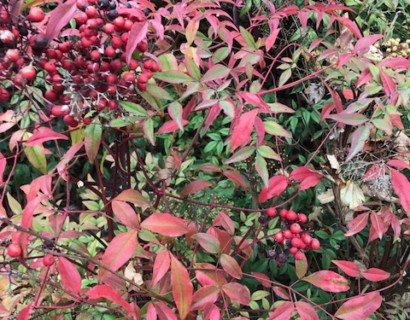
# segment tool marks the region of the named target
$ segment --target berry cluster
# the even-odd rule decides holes
[[[18,244],[13,243],[9,245],[8,246],[6,250],[6,251],[9,256],[13,258],[21,258],[22,256],[22,249],[20,245]],[[54,256],[51,254],[45,254],[43,258],[43,264],[48,267],[54,264],[55,260]]]
[[[148,49],[148,39],[146,38],[138,43],[130,61],[126,63],[126,49],[130,32],[135,23],[146,21],[145,13],[137,7],[130,10],[130,3],[113,0],[77,0],[77,8],[72,21],[76,23],[74,28],[65,27],[57,39],[48,39],[44,32],[47,16],[41,7],[33,7],[16,19],[12,19],[7,1],[0,3],[0,84],[0,103],[9,101],[13,93],[31,85],[42,90],[42,95],[45,102],[50,105],[50,114],[55,117],[62,117],[67,125],[74,127],[81,122],[86,124],[92,121],[90,116],[94,116],[103,111],[111,113],[115,116],[121,114],[117,101],[122,100],[138,102],[140,98],[139,93],[146,90],[148,81],[160,68],[156,61],[147,58],[144,54]]]
[[[283,264],[287,259],[287,254],[283,251],[287,250],[294,255],[295,259],[299,260],[303,258],[302,250],[307,250],[311,249],[316,250],[320,248],[320,242],[311,236],[308,231],[303,231],[302,227],[308,220],[307,216],[301,212],[299,214],[292,210],[283,209],[279,212],[279,216],[282,222],[281,225],[281,231],[276,233],[274,236],[275,244],[273,248],[268,252],[268,256],[277,260],[278,264]],[[260,217],[260,222],[264,223],[270,218],[276,217],[278,214],[276,208],[272,207],[267,209],[266,214]]]

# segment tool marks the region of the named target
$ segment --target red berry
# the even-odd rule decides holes
[[[279,214],[282,220],[286,219],[286,218],[288,211],[289,210],[283,209],[279,212],[281,213]]]
[[[296,247],[291,247],[289,250],[290,253],[295,254],[297,251],[298,253],[298,248]]]
[[[124,17],[120,16],[119,16],[113,20],[112,23],[116,28],[116,30],[121,31],[125,23],[125,21]]]
[[[19,74],[27,81],[31,81],[35,79],[36,77],[36,71],[34,67],[32,66],[27,66],[25,67],[19,71]]]
[[[69,114],[70,110],[68,106],[66,105],[55,105],[57,106],[53,106],[51,110],[51,114],[57,117],[67,116]],[[65,119],[64,120],[65,122]]]
[[[137,84],[137,88],[141,91],[145,91],[147,88],[147,83],[143,83],[139,82]]]
[[[302,241],[298,238],[292,238],[291,243],[292,246],[298,248],[300,248]]]
[[[40,22],[45,18],[45,14],[41,7],[31,7],[29,12],[28,19],[32,22]]]
[[[143,65],[145,69],[149,69],[150,71],[152,64],[153,61],[151,60],[146,60],[148,61],[144,61]]]
[[[138,83],[147,83],[150,77],[149,78],[149,74],[148,74],[144,72],[145,73],[140,74],[138,78]]]
[[[114,110],[117,106],[117,102],[114,100],[109,100],[107,104],[108,108],[112,110]]]
[[[96,7],[92,6],[88,6],[85,10],[85,12],[88,18],[93,18],[97,16],[98,15],[98,11],[97,11]]]
[[[116,36],[112,38],[111,43],[112,47],[117,48],[121,48],[123,44],[123,42],[120,37]]]
[[[153,72],[155,72],[159,71],[159,66],[157,62],[153,61],[152,62],[150,70]]]
[[[275,217],[277,213],[276,208],[272,207],[271,207],[269,208],[268,208],[266,212],[267,216],[271,217]]]
[[[289,221],[295,221],[297,219],[297,215],[296,212],[292,211],[294,210],[289,210],[286,216],[286,219]]]
[[[72,116],[68,115],[65,115],[63,119],[63,120],[67,125],[71,127],[75,127],[79,124],[77,120],[75,120]]]
[[[285,239],[289,239],[293,238],[293,233],[289,230],[284,230],[283,233]]]
[[[304,258],[304,254],[300,251],[298,251],[294,254],[295,260],[303,260]]]
[[[276,241],[281,243],[283,241],[284,237],[283,233],[281,232],[279,232],[275,234],[274,237]]]
[[[45,35],[41,34],[37,34],[37,35],[32,36],[29,41],[29,43],[35,53],[41,53],[47,47],[48,43],[48,39]]]
[[[130,70],[134,70],[138,67],[138,63],[135,59],[131,59],[129,64],[129,68]]]
[[[48,267],[49,266],[53,265],[55,261],[55,259],[53,255],[51,254],[46,254],[43,258],[43,264]]]
[[[91,60],[96,61],[98,61],[101,57],[101,55],[99,51],[97,50],[93,50],[92,52],[91,50],[90,56]]]
[[[310,247],[314,250],[316,250],[320,248],[321,246],[319,240],[315,239],[312,239],[310,243]]]
[[[8,30],[0,30],[0,41],[4,44],[9,44],[13,43],[16,39],[16,38],[12,32]]]
[[[18,50],[16,49],[8,49],[6,52],[5,56],[9,61],[13,62],[17,62],[19,60],[20,56],[20,54]]]
[[[122,79],[126,82],[133,83],[135,80],[135,74],[132,72],[126,72],[122,75]]]
[[[138,42],[137,49],[142,52],[146,52],[148,48],[148,46],[146,42],[143,41],[139,43]]]
[[[297,234],[301,232],[301,226],[297,223],[293,223],[290,227],[290,231],[295,234]]]
[[[9,101],[10,97],[10,95],[6,88],[0,88],[0,102],[5,102]]]
[[[56,65],[52,62],[47,62],[45,63],[43,68],[50,74],[52,74],[56,73],[57,69]]]
[[[308,219],[306,215],[304,214],[298,214],[298,221],[301,223],[306,223]]]
[[[301,238],[303,242],[307,245],[309,245],[312,240],[312,238],[308,233],[307,235],[306,233],[302,235]]]
[[[22,249],[20,245],[16,244],[10,244],[7,248],[7,254],[11,257],[20,257],[22,253]]]
[[[83,118],[82,122],[85,124],[90,124],[92,121],[93,120],[89,117],[85,117],[87,118]]]

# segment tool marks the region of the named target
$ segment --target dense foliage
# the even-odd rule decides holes
[[[0,5],[0,268],[1,316],[22,319],[333,319],[408,319],[410,312],[409,277],[410,191],[409,173],[410,71],[410,14],[406,0],[322,2],[309,1],[209,0],[174,1],[120,0],[3,0]]]

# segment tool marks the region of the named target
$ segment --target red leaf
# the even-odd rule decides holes
[[[383,85],[384,90],[386,94],[386,95],[390,97],[395,91],[395,87],[396,87],[395,83],[391,77],[381,69],[380,72],[380,78]]]
[[[348,230],[345,234],[346,238],[348,236],[351,236],[357,233],[358,233],[366,227],[368,221],[369,213],[370,212],[365,212],[367,213],[359,214],[358,216],[348,223]]]
[[[259,272],[252,272],[251,275],[254,279],[261,283],[263,287],[270,288],[272,284],[272,283],[267,275],[264,274]]]
[[[245,286],[238,283],[232,282],[224,285],[223,285],[222,289],[225,294],[233,301],[240,304],[244,305],[248,305],[250,303],[251,299],[250,293],[248,288]]]
[[[275,196],[277,196],[283,193],[286,189],[289,183],[289,181],[287,177],[282,175],[278,175],[271,178],[269,181],[268,187],[263,187],[258,199],[259,203],[261,203],[265,202]]]
[[[172,120],[165,122],[158,130],[158,134],[172,133],[179,129],[178,124],[173,120]],[[183,127],[189,123],[187,120],[183,119],[182,122]]]
[[[336,21],[337,20],[347,28],[358,38],[362,38],[362,36],[361,32],[356,23],[347,18],[343,17],[336,17]]]
[[[310,275],[302,279],[303,280],[310,283],[323,290],[329,292],[344,292],[350,289],[347,279],[340,275],[335,272],[331,271],[321,270]]]
[[[28,320],[30,319],[31,309],[32,311],[32,306],[34,302],[31,302],[20,311],[17,317],[17,320]]]
[[[135,211],[128,203],[120,201],[114,200],[112,203],[112,209],[114,213],[120,221],[124,225],[134,229],[138,229],[139,227],[139,222],[137,217],[137,213]]]
[[[28,146],[32,146],[41,144],[47,141],[54,140],[60,140],[58,139],[64,140],[68,140],[68,137],[60,133],[55,133],[52,129],[45,127],[41,127],[36,130],[35,130],[33,134],[28,140],[26,144]]]
[[[251,138],[251,133],[252,133],[256,117],[258,113],[258,109],[254,109],[241,115],[241,116],[237,124],[234,128],[232,134],[230,146],[230,151],[234,151],[237,147],[242,146],[250,142]]]
[[[290,296],[288,291],[285,288],[281,287],[275,286],[272,288],[274,292],[279,298],[287,300],[290,300]]]
[[[369,269],[363,272],[362,274],[365,279],[375,282],[382,281],[389,279],[390,275],[391,274],[383,270],[376,268],[369,268]]]
[[[5,169],[7,164],[7,160],[6,159],[3,155],[4,154],[0,153],[0,186],[3,186],[4,184],[3,176],[4,174]]]
[[[305,302],[299,301],[295,303],[296,309],[301,318],[301,320],[319,320],[319,318],[314,308],[309,304]]]
[[[167,306],[164,302],[160,301],[155,301],[151,304],[153,304],[155,308],[160,320],[178,320],[177,316],[175,314],[172,310],[172,309]]]
[[[153,213],[145,220],[141,223],[141,227],[143,228],[162,235],[170,237],[177,237],[187,233],[188,231],[187,224],[183,219],[179,218],[167,213]]]
[[[383,235],[387,230],[387,229],[384,225],[383,221],[380,215],[379,216],[376,212],[372,212],[370,216],[371,224],[375,231],[377,236],[380,240],[382,239]]]
[[[126,311],[130,313],[133,312],[130,303],[129,303],[121,297],[121,294],[117,291],[106,285],[96,285],[96,286],[88,290],[86,294],[90,299],[97,299],[104,298],[123,307]]]
[[[152,277],[151,286],[154,287],[163,277],[168,271],[170,267],[170,263],[171,261],[168,250],[164,249],[166,250],[161,250],[156,256],[153,267],[153,273]]]
[[[380,39],[383,38],[383,35],[377,34],[372,34],[374,35],[369,35],[362,38],[358,40],[354,48],[353,53],[358,54],[363,54],[367,53],[370,49],[371,44],[372,45]]]
[[[321,182],[321,174],[315,170],[305,166],[301,167],[299,167],[293,170],[291,174],[290,173],[290,178],[297,181],[300,181],[301,183],[299,187],[299,190],[304,190],[314,186]]]
[[[248,189],[248,185],[240,174],[239,172],[232,170],[225,170],[221,172],[224,175],[230,180],[235,183],[241,186],[246,190]]]
[[[70,261],[63,257],[59,257],[57,265],[57,269],[61,279],[63,289],[71,292],[76,294],[80,294],[81,288],[81,277],[78,271],[74,265]]]
[[[271,31],[269,36],[266,38],[265,45],[266,50],[268,51],[272,48],[276,41],[278,35],[281,29],[282,28],[275,28],[275,29]]]
[[[147,309],[146,316],[146,320],[157,320],[157,313],[155,307],[152,303],[149,303]]]
[[[130,30],[128,39],[125,52],[126,56],[126,60],[127,64],[129,64],[132,57],[132,55],[137,46],[141,41],[145,39],[148,29],[148,23],[149,22],[146,21],[142,22],[135,22]]]
[[[221,226],[231,235],[233,235],[235,230],[235,226],[233,221],[232,220],[226,212],[219,212],[215,218],[214,219],[213,226]]]
[[[195,236],[197,241],[204,250],[210,253],[217,254],[220,250],[220,245],[219,241],[215,236],[205,233],[199,233]]]
[[[353,132],[351,146],[349,153],[345,161],[349,161],[361,151],[362,151],[365,145],[365,143],[369,137],[370,133],[370,126],[366,125],[365,126],[361,126],[359,127]]]
[[[68,24],[72,17],[73,17],[76,10],[76,0],[69,0],[64,3],[61,2],[51,13],[50,16],[45,33],[46,38],[50,41],[54,39],[60,32],[63,27]]]
[[[211,125],[218,116],[222,110],[219,103],[218,103],[211,107],[211,108],[209,111],[208,116],[207,114],[205,125],[203,130],[204,130],[203,134],[205,134],[208,130]]]
[[[183,196],[191,194],[194,194],[202,190],[211,186],[213,185],[209,182],[205,180],[204,180],[199,179],[192,182],[185,186],[183,190],[181,191],[180,195]]]
[[[387,165],[390,166],[400,169],[409,169],[410,171],[410,165],[403,161],[399,159],[393,159],[389,161],[388,160]]]
[[[294,303],[285,301],[279,307],[275,309],[271,315],[270,314],[269,320],[287,320],[291,319],[293,313],[295,308],[294,307]]]
[[[175,302],[181,319],[185,319],[190,311],[193,298],[193,285],[189,276],[187,269],[171,254],[171,272],[172,294]]]
[[[193,296],[193,300],[191,308],[191,310],[202,310],[208,306],[213,304],[214,303],[215,303],[218,298],[220,289],[216,286],[206,286],[199,289],[195,292]]]
[[[381,66],[393,69],[406,69],[410,68],[410,60],[402,57],[396,57],[394,58],[388,58],[384,59],[377,64],[380,66]]]
[[[393,188],[394,192],[398,195],[399,199],[399,201],[405,212],[409,215],[410,213],[410,183],[406,176],[400,172],[396,170],[392,169],[390,169],[391,175],[391,181]]]
[[[372,292],[367,294],[362,295],[351,298],[347,301],[339,308],[335,314],[335,316],[341,319],[367,319],[371,315],[381,306],[383,299],[379,292]]]
[[[114,201],[118,200],[119,201],[126,201],[132,203],[138,207],[142,208],[146,208],[150,207],[150,203],[141,195],[141,193],[135,190],[131,189],[127,189],[122,192],[116,197]]]
[[[241,268],[236,260],[232,257],[226,254],[222,254],[220,258],[220,261],[221,265],[225,272],[226,272],[232,277],[237,279],[241,279],[242,277],[242,272]]]
[[[116,271],[120,268],[127,262],[131,259],[136,249],[137,245],[137,230],[129,230],[131,231],[120,233],[115,236],[106,249],[102,258],[101,263],[106,267],[113,271]],[[98,277],[101,280],[106,276],[108,271],[106,269],[100,268],[99,272]]]
[[[343,272],[352,277],[356,277],[360,274],[360,270],[358,265],[355,263],[350,261],[340,260],[332,260],[332,262],[340,268]]]

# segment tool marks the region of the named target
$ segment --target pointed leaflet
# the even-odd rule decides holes
[[[120,221],[124,225],[129,227],[135,229],[139,228],[139,222],[137,217],[137,213],[135,211],[128,203],[121,201],[114,200],[112,203],[112,208],[113,212]]]
[[[384,59],[377,64],[380,66],[382,66],[393,69],[406,69],[410,68],[410,60],[407,59],[402,57],[398,57],[394,58],[388,58]]]
[[[322,270],[309,275],[301,280],[308,282],[325,291],[337,293],[338,292],[344,292],[350,289],[347,279],[340,275],[335,272],[331,271]]]
[[[87,126],[85,130],[85,134],[84,143],[87,156],[90,163],[94,163],[94,161],[98,153],[99,148],[100,146],[102,134],[102,127],[97,117],[93,122]]]
[[[361,151],[363,150],[365,143],[369,137],[370,133],[370,126],[366,125],[365,126],[361,126],[359,127],[353,132],[351,146],[349,153],[345,161],[349,161]]]
[[[269,181],[268,187],[266,187],[262,188],[261,192],[258,199],[259,203],[261,203],[265,202],[275,196],[277,196],[283,193],[286,189],[289,183],[289,181],[287,177],[282,175],[278,175],[271,178]]]
[[[296,309],[301,318],[301,320],[319,320],[319,317],[316,312],[314,308],[309,304],[305,302],[299,301],[295,303],[295,305]]]
[[[153,304],[160,320],[178,320],[177,316],[175,314],[172,309],[167,306],[164,302],[160,301],[155,301],[151,304]]]
[[[147,308],[146,315],[146,320],[157,320],[157,313],[155,308],[153,304],[151,303],[149,303]]]
[[[273,291],[279,298],[287,300],[290,300],[290,296],[288,291],[284,288],[277,286],[273,286],[272,289]]]
[[[179,218],[167,213],[153,213],[146,219],[141,223],[141,227],[143,228],[162,235],[170,237],[177,237],[182,235],[188,233],[187,225],[185,220]]]
[[[341,113],[337,114],[333,114],[327,117],[340,123],[341,123],[349,125],[356,126],[364,123],[369,120],[364,115],[357,113]]]
[[[146,208],[150,207],[150,205],[148,201],[141,195],[141,193],[136,190],[131,189],[127,189],[122,192],[116,197],[115,196],[114,200],[131,202],[132,203],[138,207],[142,208]]]
[[[296,259],[295,262],[295,268],[296,274],[299,279],[303,278],[306,274],[307,273],[308,265],[307,259],[304,253],[302,252],[300,253],[304,256],[302,256],[302,259]]]
[[[251,156],[254,152],[255,151],[255,147],[250,146],[248,147],[242,148],[240,149],[232,155],[229,159],[225,161],[225,164],[228,164],[237,162],[245,160]]]
[[[280,125],[274,121],[264,121],[265,130],[268,134],[276,136],[281,136],[287,138],[292,138],[292,135],[287,131]]]
[[[225,272],[226,272],[232,277],[237,279],[241,279],[242,277],[242,272],[241,268],[238,263],[234,258],[229,255],[225,254],[222,254],[220,258],[220,263]]]
[[[367,53],[370,49],[371,45],[372,45],[380,39],[383,38],[383,35],[377,34],[373,34],[375,35],[369,35],[359,39],[354,47],[353,52],[355,54],[363,54]]]
[[[384,88],[386,95],[390,97],[395,91],[396,87],[394,80],[383,70],[381,68],[380,73],[380,78]]]
[[[31,165],[42,173],[45,174],[47,173],[47,161],[46,156],[44,152],[45,150],[42,146],[36,145],[32,147],[24,147],[24,152]]]
[[[383,299],[379,292],[372,292],[351,298],[347,301],[339,308],[335,314],[336,317],[340,319],[367,319],[371,315],[381,306]]]
[[[158,72],[153,74],[153,77],[159,80],[161,80],[169,83],[176,84],[191,82],[195,81],[194,79],[185,73],[182,72],[177,70],[168,70],[170,71]]]
[[[120,293],[117,291],[106,285],[96,285],[96,286],[88,290],[86,294],[90,299],[97,299],[104,298],[121,306],[129,313],[130,313],[134,312],[131,306],[127,301],[122,298]]]
[[[291,317],[294,311],[294,304],[291,302],[284,301],[278,308],[275,309],[271,315],[270,314],[269,320],[287,320],[291,319]]]
[[[377,236],[380,240],[382,239],[383,235],[387,230],[387,228],[385,228],[382,217],[377,213],[376,212],[372,212],[370,216],[371,225],[372,225]]]
[[[213,81],[221,79],[225,77],[230,74],[231,69],[219,64],[216,64],[207,71],[204,75],[201,80],[202,82],[206,82]]]
[[[237,147],[242,146],[250,142],[254,124],[255,123],[255,119],[258,113],[258,109],[255,109],[244,113],[241,115],[239,120],[233,130],[230,145],[230,151],[234,151]]]
[[[31,302],[20,311],[17,317],[17,320],[30,320],[30,315],[32,310],[32,306],[34,302]]]
[[[47,141],[60,139],[61,140],[68,140],[68,137],[60,133],[55,132],[51,129],[46,127],[40,127],[34,131],[32,136],[30,137],[26,143],[26,145],[30,147],[36,145],[41,144]]]
[[[390,276],[390,273],[387,272],[383,270],[376,268],[369,268],[369,269],[363,272],[362,274],[364,278],[370,281],[376,282],[381,281],[387,280]]]
[[[177,102],[173,102],[169,104],[168,108],[168,112],[170,116],[175,122],[178,126],[178,128],[182,131],[184,131],[184,127],[182,123],[182,115],[183,109],[181,104]]]
[[[237,184],[243,187],[245,190],[248,189],[248,185],[243,178],[240,173],[235,170],[223,170],[222,173],[225,176],[230,180],[236,184]]]
[[[202,190],[211,186],[211,183],[205,180],[204,180],[199,179],[192,182],[185,186],[183,190],[181,191],[180,195],[183,196],[191,194],[194,194]]]
[[[231,235],[233,235],[235,230],[235,225],[233,221],[226,212],[219,212],[215,218],[214,219],[213,226],[221,226]]]
[[[250,293],[249,289],[245,286],[241,284],[233,282],[231,282],[224,285],[223,285],[222,289],[225,294],[233,301],[240,304],[244,305],[248,305],[250,303],[251,299]]]
[[[202,310],[208,306],[214,304],[218,298],[220,290],[217,286],[206,286],[199,289],[195,292],[193,296],[193,300],[191,308],[191,310]]]
[[[346,238],[348,236],[351,236],[363,230],[366,226],[368,221],[369,213],[370,212],[366,212],[366,213],[359,214],[358,216],[348,223],[348,230],[345,234]]]
[[[132,57],[132,55],[138,44],[145,39],[148,29],[148,23],[149,22],[145,21],[143,22],[135,22],[130,30],[128,39],[125,52],[127,65],[128,64],[129,64]]]
[[[182,320],[186,318],[190,311],[193,297],[193,286],[187,270],[172,254],[171,257],[171,274],[172,294],[178,310],[179,311],[179,315]]]
[[[137,230],[129,230],[131,231],[120,233],[115,236],[113,240],[109,244],[105,251],[101,261],[101,264],[106,267],[112,271],[116,271],[120,268],[127,262],[131,259],[136,249],[137,245]],[[98,277],[100,281],[106,277],[108,272],[106,269],[100,268],[99,272]]]
[[[304,190],[314,186],[321,182],[321,174],[315,170],[305,166],[302,167],[299,167],[293,170],[291,174],[290,175],[290,179],[296,180],[301,182],[299,188],[299,190]]]
[[[390,169],[391,175],[391,181],[394,192],[398,195],[399,199],[399,201],[405,212],[409,215],[410,213],[410,183],[406,176],[400,172],[396,170],[392,169]]]
[[[58,257],[57,269],[61,279],[63,289],[76,294],[80,294],[81,288],[81,277],[78,271],[72,262],[67,259],[63,257]]]
[[[204,233],[199,233],[195,236],[197,241],[204,250],[210,253],[217,254],[220,250],[220,244],[218,239],[214,236],[210,234]]]
[[[178,124],[173,120],[172,120],[165,122],[158,130],[158,134],[170,133],[174,132],[179,129]],[[183,127],[189,123],[188,121],[183,119],[182,122]]]
[[[170,267],[170,263],[171,261],[170,256],[168,250],[164,249],[159,252],[156,256],[154,263],[153,270],[151,285],[153,287],[159,282],[168,271]]]
[[[51,13],[48,21],[47,26],[45,33],[46,38],[50,41],[57,37],[64,26],[69,23],[74,14],[76,10],[76,0],[69,0],[64,3],[61,2]]]
[[[352,277],[356,277],[360,274],[360,270],[358,265],[355,263],[350,261],[338,260],[332,260],[332,264],[333,263],[339,267],[343,272]]]

